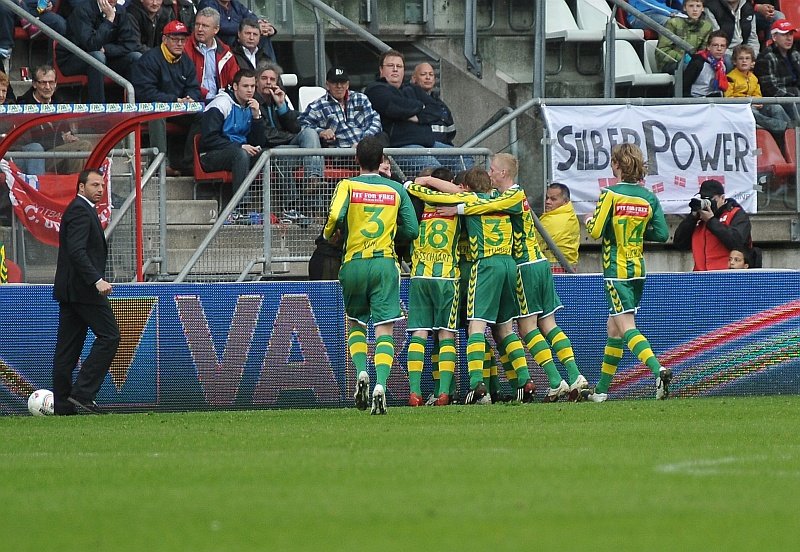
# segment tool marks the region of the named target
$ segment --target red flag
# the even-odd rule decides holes
[[[46,244],[58,247],[60,223],[64,211],[76,194],[77,174],[63,175],[46,174],[37,176],[22,174],[13,162],[2,163],[2,169],[9,192],[9,198],[17,217],[36,239]],[[110,159],[105,159],[100,169],[104,178],[104,196],[96,205],[102,228],[107,226],[111,216],[110,195]]]

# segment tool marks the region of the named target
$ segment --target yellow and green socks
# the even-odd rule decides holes
[[[456,348],[454,339],[442,339],[439,344],[439,392],[436,396],[440,393],[445,392],[452,397],[453,393],[454,376],[456,361]]]
[[[574,352],[570,340],[562,330],[556,325],[546,336],[547,341],[561,363],[567,370],[569,384],[573,384],[580,374],[580,372],[574,358]]]
[[[382,385],[385,390],[393,361],[394,353],[394,344],[392,335],[384,335],[376,338],[375,353],[375,359],[374,361],[376,373],[376,384]]]
[[[661,366],[648,341],[638,330],[634,328],[625,332],[624,338],[630,351],[643,363],[650,369],[654,376],[658,377]]]
[[[522,343],[515,333],[511,333],[502,340],[500,347],[504,350],[513,369],[516,377],[516,381],[512,383],[512,390],[522,386],[530,379],[530,374],[525,357],[525,352]]]
[[[483,366],[485,354],[485,339],[483,333],[474,333],[469,336],[467,344],[467,357],[470,382],[470,389],[475,389],[483,380]]]
[[[607,393],[612,379],[617,369],[619,363],[623,356],[625,343],[623,339],[619,338],[608,338],[605,346],[600,378],[595,388],[595,393]]]
[[[416,336],[412,336],[409,343],[407,354],[407,362],[408,376],[410,392],[421,396],[421,378],[423,369],[425,352],[425,347],[427,339]]]
[[[544,371],[548,378],[549,384],[551,388],[555,388],[559,386],[562,379],[554,363],[551,351],[545,339],[538,329],[534,329],[525,336],[525,343],[534,360]]]
[[[348,336],[348,349],[355,369],[356,377],[362,371],[366,371],[367,367],[367,344],[365,332],[363,327],[353,324],[350,328]]]

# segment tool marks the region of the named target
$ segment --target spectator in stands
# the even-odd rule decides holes
[[[680,17],[681,4],[680,0],[629,0],[630,5],[663,26],[665,26],[670,17]],[[628,22],[630,27],[640,29],[649,29],[648,25],[634,16],[628,16]]]
[[[79,137],[77,127],[74,123],[59,122],[55,123],[46,123],[30,131],[31,138],[36,141],[36,145],[47,151],[62,152],[84,152],[92,150],[92,143]],[[57,86],[56,73],[52,66],[44,64],[34,69],[31,88],[18,98],[18,104],[47,105],[70,102],[57,92]],[[57,159],[47,160],[47,171],[62,174],[77,174],[84,169],[85,159]]]
[[[14,45],[14,29],[16,21],[16,16],[4,6],[0,4],[0,70],[7,74],[10,70],[10,62]]]
[[[728,269],[746,269],[750,268],[750,257],[749,252],[735,249],[730,251],[728,262]]]
[[[198,146],[200,162],[205,171],[229,171],[233,173],[232,185],[234,193],[238,190],[266,144],[265,137],[265,121],[258,102],[254,97],[256,90],[256,74],[248,69],[240,69],[234,77],[230,90],[223,90],[209,103],[202,115],[201,136]],[[248,191],[243,197],[236,209],[231,214],[227,222],[236,223],[264,220],[259,216],[258,209],[251,205]],[[255,216],[244,215],[243,209],[251,209]]]
[[[274,62],[270,62],[258,71],[258,89],[257,96],[266,123],[266,144],[268,148],[284,146],[319,149],[321,147],[318,133],[310,128],[301,128],[298,119],[300,112],[289,108],[285,92],[280,85],[280,78],[283,72],[282,68]],[[295,158],[282,157],[275,162],[282,174],[280,181],[284,187],[282,191],[284,207],[284,218],[306,223],[306,216],[298,211],[300,204],[299,186],[295,182],[292,168],[297,162]],[[318,201],[317,207],[327,208],[327,198],[322,196],[321,182],[323,177],[324,159],[320,156],[307,156],[303,157],[303,177],[308,183],[303,187],[307,195],[307,203]]]
[[[241,22],[247,19],[257,20],[259,32],[259,49],[265,52],[267,57],[273,61],[278,61],[270,38],[276,34],[276,29],[266,17],[260,17],[238,0],[199,0],[198,10],[207,7],[215,8],[220,15],[221,20],[219,36],[225,43],[232,47],[237,39],[241,26]]]
[[[423,101],[431,109],[437,109],[440,119],[431,123],[435,141],[452,147],[456,132],[456,127],[451,110],[441,98],[439,92],[434,90],[436,79],[434,69],[430,63],[422,62],[416,66],[410,80],[410,89],[414,90],[414,96]]]
[[[219,29],[220,17],[218,12],[212,8],[203,8],[196,15],[193,33],[186,44],[185,53],[194,63],[197,79],[200,85],[201,97],[206,103],[210,102],[217,94],[221,90],[230,85],[239,67],[231,50],[217,35]]]
[[[380,117],[365,94],[349,90],[349,76],[343,67],[332,67],[326,74],[326,95],[309,104],[298,120],[302,128],[308,128],[317,133],[321,142],[336,147],[355,147],[362,138],[379,134],[382,130]]]
[[[546,231],[573,269],[577,269],[579,257],[580,233],[580,224],[571,201],[570,190],[566,185],[554,182],[549,185],[546,193],[545,210],[541,216],[540,220]],[[542,251],[550,263],[554,273],[562,273],[566,271],[562,267],[542,236],[537,232],[536,237]]]
[[[163,0],[163,6],[173,13],[172,19],[176,19],[182,22],[191,30],[193,30],[195,18],[195,4],[190,0]]]
[[[764,53],[756,60],[755,71],[760,83],[762,93],[768,97],[800,97],[800,52],[793,47],[796,28],[794,24],[785,19],[773,23],[771,33],[773,43],[765,48]],[[796,122],[800,121],[800,114],[796,104],[783,104],[782,106],[791,119]]]
[[[438,147],[449,147],[435,141],[431,124],[442,119],[438,110],[431,109],[423,102],[402,91],[405,65],[403,54],[395,50],[388,50],[379,57],[379,79],[367,86],[365,92],[375,110],[380,114],[383,127],[389,138],[391,147],[427,148]],[[421,169],[427,167],[437,167],[442,164],[433,156],[405,157],[400,164],[408,172],[418,174]]]
[[[129,80],[134,62],[142,55],[137,50],[137,41],[126,10],[118,9],[113,0],[85,1],[75,7],[69,17],[66,37],[95,59]],[[105,103],[104,76],[100,71],[91,67],[59,43],[56,52],[58,65],[63,75],[88,75],[88,99],[90,103]]]
[[[715,30],[723,30],[728,40],[726,63],[728,70],[732,69],[731,57],[733,48],[743,43],[750,45],[758,57],[760,49],[760,43],[758,39],[753,6],[750,0],[705,0],[705,11]]]
[[[11,154],[17,167],[25,174],[41,174],[45,172],[45,164],[43,159],[23,159],[12,156],[14,151],[35,152],[44,152],[44,147],[36,141],[32,142],[14,144]],[[7,105],[16,103],[10,84],[9,78],[5,72],[0,71],[0,105]],[[0,204],[4,203],[6,194],[0,194]],[[2,129],[2,133],[7,131],[5,124]],[[0,139],[4,138],[5,134],[1,134]]]
[[[132,27],[138,44],[137,51],[144,53],[153,48],[160,47],[162,43],[163,28],[175,17],[171,9],[163,6],[163,0],[132,0],[127,7]]]
[[[256,71],[264,66],[269,62],[275,62],[274,57],[270,56],[269,52],[261,48],[259,40],[260,38],[258,21],[254,19],[245,19],[240,24],[238,35],[237,39],[231,47],[233,53],[240,68],[247,68]]]
[[[757,77],[752,72],[755,62],[753,50],[749,45],[742,44],[733,49],[733,57],[735,68],[727,74],[729,85],[724,97],[763,97]],[[756,123],[760,127],[768,130],[773,133],[779,141],[783,144],[785,131],[791,120],[784,109],[778,104],[752,104],[752,109]]]
[[[756,17],[757,33],[762,36],[768,36],[772,24],[776,21],[786,17],[780,10],[779,0],[754,0],[754,9]]]
[[[63,35],[66,33],[67,23],[64,17],[55,12],[53,2],[48,0],[44,9],[39,11],[39,0],[24,0],[23,6],[32,16],[37,18],[42,22],[50,27],[54,30]],[[31,34],[32,39],[35,35]]]
[[[693,46],[695,51],[701,49],[707,44],[708,36],[713,31],[713,26],[706,16],[704,10],[703,0],[686,0],[683,7],[687,17],[671,17],[665,25],[667,29]],[[676,70],[678,61],[690,61],[692,52],[685,52],[664,35],[659,35],[656,53],[656,60],[659,71],[666,72],[673,74]]]
[[[707,47],[695,53],[692,57],[684,72],[683,81],[683,96],[700,97],[722,97],[728,88],[727,72],[725,62],[725,55],[727,47],[727,38],[724,31],[716,30],[709,35]]]
[[[7,105],[16,103],[13,91],[10,86],[10,82],[8,76],[4,71],[0,70],[0,105]]]
[[[676,248],[682,250],[691,250],[693,254],[695,271],[722,270],[728,268],[728,260],[732,249],[743,251],[751,245],[751,223],[748,215],[733,198],[725,198],[723,185],[719,181],[711,179],[701,183],[699,193],[700,199],[694,198],[690,203],[691,214],[684,218],[676,229],[673,243]]]
[[[188,56],[183,55],[189,34],[188,28],[181,21],[173,20],[163,28],[162,47],[149,50],[136,62],[132,80],[137,99],[143,102],[185,103],[202,101],[194,64]],[[150,137],[151,145],[157,147],[162,152],[167,152],[166,124],[163,118],[150,123]],[[178,166],[191,174],[191,167],[193,163],[193,142],[187,140]],[[178,122],[191,125],[199,115],[193,114],[174,118]],[[167,172],[168,176],[180,176],[180,171],[168,166]]]

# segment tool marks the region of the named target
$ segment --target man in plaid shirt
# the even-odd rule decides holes
[[[349,76],[342,67],[333,67],[327,72],[326,79],[327,94],[308,105],[298,120],[302,128],[310,128],[318,134],[321,142],[338,147],[355,147],[359,141],[368,136],[373,136],[382,132],[380,115],[375,111],[366,95],[349,90]]]

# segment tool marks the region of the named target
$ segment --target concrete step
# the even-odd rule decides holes
[[[187,224],[191,225],[212,223],[216,220],[218,212],[218,204],[216,200],[189,200],[168,200],[166,207],[167,224],[170,226]],[[147,200],[143,202],[144,224],[154,224],[158,222],[158,212],[159,206],[157,201]]]

